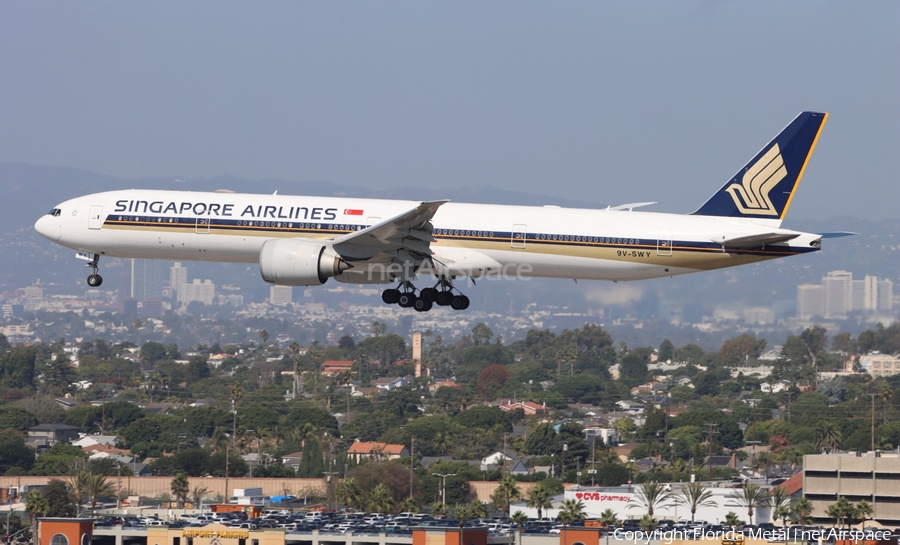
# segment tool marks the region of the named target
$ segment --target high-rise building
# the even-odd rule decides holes
[[[819,284],[805,284],[798,286],[797,294],[797,314],[800,319],[809,319],[815,316],[824,316],[825,312],[825,290],[823,286]]]
[[[863,281],[864,285],[864,291],[863,310],[878,310],[878,281],[877,277],[867,275]]]
[[[877,282],[877,289],[878,293],[877,300],[877,310],[886,310],[888,311],[893,310],[893,281],[885,279]]]
[[[292,303],[293,286],[282,286],[274,285],[270,287],[270,294],[269,298],[270,304],[279,306],[288,305]]]
[[[173,266],[169,270],[169,288],[176,294],[172,297],[177,297],[177,293],[181,285],[187,283],[187,269],[181,265],[181,262],[175,262]]]
[[[830,318],[844,316],[852,309],[852,298],[851,286],[852,278],[852,273],[848,271],[831,271],[821,280],[825,291],[825,311],[824,316]]]
[[[211,306],[215,298],[215,285],[208,279],[203,280],[202,283],[199,279],[195,279],[190,283],[183,283],[177,293],[178,303],[185,305],[193,301],[198,301]]]
[[[131,298],[142,300],[161,297],[165,276],[165,262],[160,260],[140,259],[132,259],[131,268],[132,277],[131,288]]]

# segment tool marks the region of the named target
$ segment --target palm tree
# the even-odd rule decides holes
[[[511,503],[518,500],[521,496],[521,491],[511,475],[507,474],[501,478],[492,496],[492,499],[495,505],[503,510],[506,515],[509,516]]]
[[[855,518],[855,508],[852,503],[844,497],[839,497],[837,502],[828,506],[826,513],[827,516],[834,519],[836,524],[840,527],[843,527],[845,523],[849,525],[851,519]]]
[[[600,515],[598,521],[606,528],[612,525],[616,525],[621,524],[615,513],[610,509],[605,509]]]
[[[399,509],[401,512],[418,513],[419,511],[419,507],[417,502],[412,496],[408,496],[400,503]]]
[[[372,490],[366,502],[366,507],[368,511],[382,513],[390,512],[392,510],[394,502],[393,497],[389,489],[383,483],[379,483]]]
[[[681,494],[674,499],[676,504],[689,506],[691,517],[691,522],[694,522],[696,512],[699,507],[713,507],[717,505],[713,498],[712,492],[700,482],[696,482],[681,486],[680,490]]]
[[[335,492],[336,497],[347,507],[355,509],[361,509],[363,506],[361,490],[356,480],[352,477],[347,477],[336,487]]]
[[[563,525],[563,543],[567,542],[566,537],[567,526],[577,520],[583,520],[586,516],[584,503],[580,500],[571,498],[565,500],[559,513],[558,518]]]
[[[767,489],[760,485],[753,483],[746,483],[740,492],[735,491],[731,498],[738,499],[747,509],[749,523],[753,524],[753,517],[755,509],[763,508],[768,506],[770,502],[770,497]]]
[[[512,523],[516,524],[517,529],[517,533],[519,545],[521,545],[521,536],[523,528],[522,527],[525,522],[527,522],[528,518],[526,514],[520,510],[518,510],[512,514],[510,518]]]
[[[874,510],[871,504],[864,500],[860,500],[856,505],[855,509],[855,513],[857,517],[861,519],[860,526],[861,529],[864,529],[864,524],[867,518],[871,518],[874,514]]]
[[[638,524],[638,525],[645,533],[650,534],[657,529],[657,523],[655,519],[649,514],[643,515]]]
[[[101,497],[113,496],[115,492],[114,484],[108,481],[105,476],[87,471],[81,471],[75,476],[73,488],[80,499],[87,497],[91,506],[91,517],[93,517],[95,505]]]
[[[787,520],[790,516],[791,513],[790,504],[791,497],[782,486],[777,486],[772,489],[771,500],[773,522],[777,522],[777,520],[782,519],[783,526],[787,527]]]
[[[526,503],[527,507],[537,509],[537,514],[539,519],[542,518],[543,509],[548,509],[552,507],[552,495],[546,487],[540,483],[539,483],[530,490]]]
[[[26,507],[25,511],[31,517],[32,537],[32,541],[33,545],[39,545],[38,532],[38,518],[46,516],[49,510],[49,505],[45,497],[37,490],[32,490],[26,495],[25,500]]]
[[[821,452],[827,452],[836,450],[840,448],[842,444],[843,438],[841,430],[833,423],[829,421],[820,421],[817,425],[815,431],[815,446]]]
[[[182,509],[189,494],[190,486],[187,476],[183,471],[177,471],[170,484],[170,488],[178,503],[178,508]]]
[[[477,499],[468,505],[468,511],[472,518],[487,518],[487,507],[485,503]]]
[[[739,525],[743,522],[739,518],[737,514],[730,510],[726,515],[725,520],[725,525],[730,527],[734,527]]]
[[[655,481],[650,481],[642,485],[636,490],[635,497],[632,501],[641,506],[647,509],[647,514],[653,517],[655,508],[660,507],[665,507],[670,501],[674,501],[675,497],[667,487]]]
[[[201,508],[203,499],[209,492],[209,489],[205,486],[195,486],[190,493],[190,497],[195,509]]]
[[[804,497],[798,500],[791,508],[791,520],[796,524],[800,524],[801,528],[801,531],[804,531],[806,525],[812,523],[812,516],[813,508],[810,500]]]

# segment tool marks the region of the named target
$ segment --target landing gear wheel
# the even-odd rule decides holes
[[[382,292],[382,299],[384,303],[389,304],[395,304],[398,302],[400,295],[400,291],[396,289],[387,289]]]
[[[91,287],[99,287],[102,283],[102,277],[98,274],[90,274],[87,278],[87,284]]]
[[[434,302],[441,306],[446,306],[450,305],[453,298],[452,292],[448,290],[438,291],[434,299]]]
[[[415,301],[413,305],[414,310],[421,312],[427,312],[432,308],[433,304],[430,300],[427,300],[419,296]]]
[[[450,305],[454,310],[463,310],[468,307],[469,301],[467,297],[462,295],[452,297]]]
[[[405,308],[409,308],[413,306],[418,298],[411,292],[400,293],[400,295],[397,302],[400,307]]]
[[[435,288],[431,287],[432,288],[425,288],[420,291],[419,298],[431,302],[435,302],[437,296],[439,292]]]

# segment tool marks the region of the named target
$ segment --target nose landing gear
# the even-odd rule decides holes
[[[92,273],[87,278],[87,284],[91,287],[99,287],[102,283],[103,279],[98,273],[99,269],[98,265],[99,259],[99,254],[94,254],[93,258],[85,265],[92,269]]]

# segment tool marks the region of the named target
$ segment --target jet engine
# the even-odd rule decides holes
[[[259,262],[261,275],[264,281],[271,284],[290,286],[314,286],[324,284],[328,278],[336,276],[353,267],[337,254],[329,244],[311,240],[299,239],[272,239],[264,242],[260,252]]]

